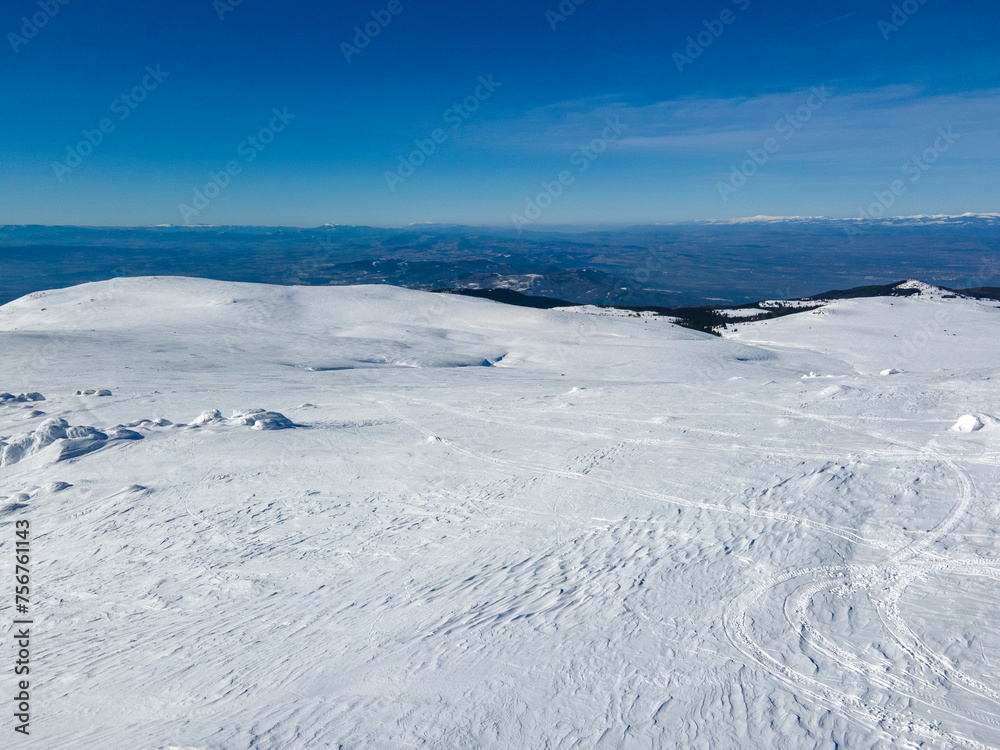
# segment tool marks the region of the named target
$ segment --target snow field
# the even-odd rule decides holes
[[[37,529],[33,576],[39,584],[34,735],[21,745],[42,748],[248,748],[576,747],[661,748],[1000,747],[1000,626],[992,615],[1000,597],[1000,511],[995,496],[1000,450],[989,416],[998,413],[995,306],[939,296],[833,302],[821,317],[807,313],[744,326],[734,340],[679,329],[668,321],[510,308],[486,301],[381,287],[287,288],[162,278],[121,280],[35,295],[0,308],[0,388],[45,398],[0,403],[0,434],[7,445],[35,446],[0,466],[0,565],[7,565],[13,519],[27,515]],[[942,329],[913,354],[901,347],[933,322]],[[63,455],[75,439],[101,444],[94,451]],[[77,396],[82,384],[105,386],[112,396]]]

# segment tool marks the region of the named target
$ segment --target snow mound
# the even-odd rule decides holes
[[[27,503],[17,502],[10,502],[0,506],[0,517],[6,516],[28,507]]]
[[[172,426],[172,422],[163,418],[157,418],[152,420],[148,419],[142,419],[118,426],[120,428],[126,428],[145,427],[150,426],[159,427]]]
[[[107,436],[102,433],[98,436],[67,439],[61,443],[58,455],[55,461],[61,461],[68,460],[82,456],[100,449],[107,444]]]
[[[72,439],[79,438],[93,438],[105,440],[109,437],[106,433],[102,432],[91,426],[75,426],[67,428],[65,437]]]
[[[948,429],[953,432],[964,433],[972,433],[982,430],[988,426],[997,424],[996,419],[987,415],[977,414],[964,414]]]
[[[190,424],[196,426],[224,422],[236,425],[249,426],[255,430],[271,430],[290,429],[298,426],[283,414],[258,408],[235,410],[230,418],[226,420],[219,410],[208,410],[204,412]]]
[[[202,425],[222,421],[223,417],[219,410],[208,410],[205,411],[189,424],[194,425]]]
[[[140,440],[144,437],[136,432],[117,427],[106,433],[92,426],[72,426],[63,418],[52,417],[44,421],[33,431],[16,437],[10,440],[0,439],[0,467],[17,463],[40,452],[51,445],[58,443],[60,447],[55,460],[59,461],[71,459],[97,450],[116,440]]]
[[[14,438],[8,442],[0,440],[0,467],[18,462],[31,455],[36,453],[60,439],[67,438],[67,431],[70,426],[66,420],[59,418],[51,418],[46,420],[32,432]]]
[[[0,393],[0,404],[13,403],[21,403],[41,401],[46,401],[45,397],[40,393],[34,392],[25,394],[25,392],[16,396],[10,393]]]
[[[248,425],[255,430],[270,430],[289,429],[297,426],[281,413],[259,409],[235,410],[229,421],[241,425]]]
[[[145,437],[141,434],[131,429],[129,429],[122,425],[118,425],[108,431],[108,438],[114,440],[140,440]]]

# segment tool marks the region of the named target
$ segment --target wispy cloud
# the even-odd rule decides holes
[[[554,103],[524,114],[512,122],[485,124],[476,137],[484,146],[530,152],[566,151],[587,143],[608,117],[618,117],[627,127],[625,136],[615,145],[618,152],[683,157],[728,158],[775,136],[779,121],[804,110],[813,91],[809,88],[749,97],[721,98],[681,98],[641,104],[630,103],[622,94]],[[834,84],[824,87],[829,99],[820,111],[812,112],[783,151],[783,157],[818,161],[845,160],[845,164],[863,165],[865,160],[919,147],[936,128],[951,126],[979,145],[966,156],[996,159],[1000,132],[1000,89],[955,93],[928,93],[914,85],[887,85],[863,90]]]
[[[857,15],[853,12],[816,24],[812,25],[802,29],[793,32],[788,36],[793,36],[808,31],[828,25],[833,23]]]

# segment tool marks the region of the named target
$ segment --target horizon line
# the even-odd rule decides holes
[[[920,214],[877,217],[787,216],[761,215],[723,219],[694,219],[665,222],[608,222],[545,224],[534,225],[518,229],[502,224],[467,224],[459,222],[412,222],[400,225],[347,224],[336,223],[312,224],[89,224],[63,224],[7,223],[0,224],[0,229],[21,228],[44,228],[49,229],[72,228],[97,229],[180,229],[243,228],[318,229],[330,228],[413,229],[436,227],[461,227],[475,229],[522,231],[553,231],[564,228],[618,227],[623,228],[680,226],[690,224],[713,224],[718,225],[745,223],[809,222],[842,222],[881,223],[902,220],[933,220],[970,218],[987,219],[1000,219],[1000,212],[967,212],[960,214]]]

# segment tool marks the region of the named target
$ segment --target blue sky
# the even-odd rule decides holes
[[[397,226],[418,222],[510,225],[515,214],[534,224],[646,223],[758,215],[898,215],[1000,211],[1000,10],[994,0],[888,2],[723,0],[707,2],[464,2],[437,0],[290,2],[188,0],[166,3],[10,0],[0,13],[0,81],[5,111],[0,121],[0,223],[123,225],[192,223],[314,225],[328,223]]]

